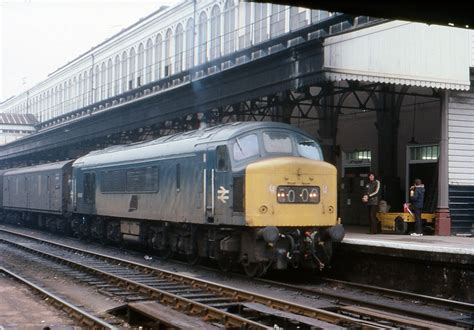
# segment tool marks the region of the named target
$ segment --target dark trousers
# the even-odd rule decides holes
[[[421,216],[422,210],[421,208],[416,208],[414,209],[415,221],[415,231],[417,234],[421,234],[423,232]]]
[[[378,221],[376,217],[377,207],[377,205],[368,205],[368,212],[370,228],[370,234],[377,234],[378,230]]]

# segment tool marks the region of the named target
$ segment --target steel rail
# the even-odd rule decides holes
[[[388,312],[399,313],[404,315],[441,323],[448,325],[468,327],[472,326],[471,322],[456,319],[448,318],[442,316],[415,310],[402,306],[398,307],[380,303],[368,301],[361,298],[349,297],[343,294],[310,288],[302,286],[287,283],[264,279],[256,279],[257,281],[275,286],[296,290],[309,294],[321,296],[328,298],[336,299],[340,302],[348,304],[355,304],[367,307],[374,308]],[[432,304],[436,303],[437,306],[444,306],[450,309],[454,309],[470,314],[474,309],[474,304],[428,296],[415,294],[394,290],[336,280],[326,279],[322,279],[331,282],[342,284],[356,288],[402,297],[405,299],[419,299]]]
[[[3,267],[0,267],[0,272],[4,273],[32,289],[44,296],[50,298],[49,303],[58,309],[65,311],[67,315],[76,321],[78,325],[93,329],[108,329],[112,330],[119,329],[102,320],[75,306],[51,293],[28,280],[13,272]]]
[[[0,242],[12,245],[16,247],[29,252],[55,261],[61,264],[65,264],[97,275],[116,285],[139,293],[148,295],[152,299],[158,300],[164,304],[173,306],[175,308],[195,316],[201,316],[207,321],[220,321],[227,327],[234,327],[258,329],[269,329],[264,325],[241,317],[206,305],[156,288],[103,271],[46,252],[37,250],[31,247],[25,246],[19,243],[0,238]],[[75,251],[83,254],[87,254],[93,257],[93,253],[76,249]],[[126,261],[121,260],[118,262],[123,265]],[[102,254],[100,259],[105,260]]]
[[[397,296],[404,299],[411,299],[423,301],[429,304],[433,304],[441,306],[445,306],[449,308],[454,309],[461,311],[465,311],[470,312],[474,311],[474,304],[466,302],[459,301],[425,295],[391,289],[363,284],[355,283],[346,281],[327,278],[321,278],[325,281],[343,285],[345,286],[374,292],[387,294]]]
[[[327,310],[308,307],[247,291],[180,274],[176,274],[169,271],[106,255],[83,250],[48,240],[41,239],[1,228],[1,231],[71,251],[116,264],[125,265],[130,269],[138,270],[146,274],[151,274],[163,279],[185,284],[195,288],[199,288],[230,298],[236,302],[252,302],[259,303],[271,308],[312,318],[337,325],[348,326],[358,325],[368,329],[379,329],[381,324],[340,314]],[[172,305],[193,315],[200,315],[206,320],[223,320],[225,326],[233,327],[249,326],[257,328],[267,328],[267,326],[192,300],[124,278],[118,277],[95,268],[86,266],[48,253],[42,252],[16,242],[1,239],[5,242],[36,254],[40,254],[69,265],[83,269],[109,279],[114,283],[118,283],[123,287],[135,290],[139,293],[147,294],[154,299],[157,299],[168,305]]]

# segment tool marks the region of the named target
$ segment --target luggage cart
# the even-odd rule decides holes
[[[409,227],[414,227],[415,219],[414,214],[401,212],[399,213],[394,212],[380,213],[380,212],[375,214],[381,224],[381,228],[382,232],[389,233],[403,234],[407,234]],[[421,217],[423,224],[424,229],[430,227],[434,229],[435,213],[422,213]]]

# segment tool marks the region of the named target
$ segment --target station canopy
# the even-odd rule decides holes
[[[399,84],[403,85],[456,90],[470,90],[470,81],[469,30],[464,29],[399,21],[392,21],[348,32],[326,38],[324,42],[324,63],[323,70],[324,80],[334,81],[351,80],[379,83]]]

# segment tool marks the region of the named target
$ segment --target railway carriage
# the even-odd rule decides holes
[[[270,268],[283,269],[294,267],[322,268],[329,261],[331,254],[331,242],[342,240],[344,233],[342,226],[337,224],[336,203],[336,168],[323,160],[319,145],[307,134],[286,124],[262,122],[258,123],[234,123],[163,137],[153,141],[125,146],[116,146],[93,152],[72,162],[72,176],[68,182],[70,193],[65,197],[69,227],[75,235],[120,242],[129,241],[143,244],[167,257],[174,253],[185,255],[189,262],[196,262],[202,257],[214,259],[226,270],[239,263],[251,277],[262,275]]]
[[[58,162],[3,171],[2,180],[2,200],[4,212],[4,217],[11,222],[23,224],[21,223],[36,225],[47,228],[54,231],[66,231],[69,226],[69,219],[71,187],[70,189],[72,171],[71,170],[72,160]]]

